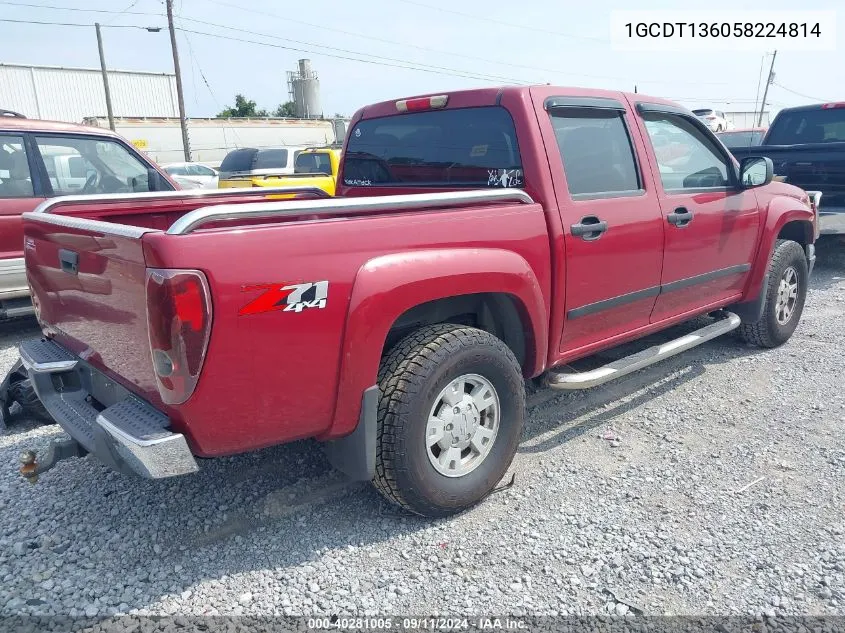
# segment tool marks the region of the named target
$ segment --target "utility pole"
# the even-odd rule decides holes
[[[173,17],[173,0],[166,0],[166,9],[171,42],[177,92],[177,96],[179,111],[184,153],[185,160],[191,163],[191,155],[185,110],[180,67],[177,46]]]
[[[767,81],[764,90],[760,111],[758,118],[757,127],[761,127],[763,113],[765,109],[767,97],[768,87],[772,84],[774,80],[774,76],[773,69],[777,52],[776,49],[773,54]]]
[[[101,28],[99,23],[95,23],[95,27],[98,45],[99,55],[105,95],[106,106],[110,129],[115,132],[115,127],[112,104],[109,83],[103,49],[103,45],[101,33]]]

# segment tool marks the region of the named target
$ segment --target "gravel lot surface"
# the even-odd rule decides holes
[[[243,456],[206,462],[198,476],[147,482],[114,474],[90,459],[64,461],[33,486],[16,476],[18,452],[25,447],[43,450],[51,439],[63,437],[59,428],[23,422],[0,435],[0,614],[101,615],[123,612],[165,614],[579,614],[845,614],[845,435],[841,431],[845,417],[845,243],[822,242],[802,323],[788,345],[762,352],[725,337],[603,388],[569,395],[543,391],[532,394],[524,439],[513,466],[515,485],[458,517],[434,522],[397,511],[367,485],[343,486],[312,442],[304,442]],[[4,374],[17,357],[16,342],[39,333],[31,321],[0,326],[0,371]]]

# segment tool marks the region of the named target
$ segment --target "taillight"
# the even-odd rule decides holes
[[[212,312],[209,289],[205,276],[200,271],[192,270],[149,268],[146,274],[146,301],[149,337],[154,371],[156,375],[158,389],[163,401],[168,404],[179,404],[185,402],[192,394],[196,386],[206,353],[210,335]]]
[[[828,109],[841,108],[845,107],[845,102],[836,102],[832,103],[828,103],[821,105],[822,109]]]
[[[713,115],[709,115],[705,117],[707,118],[705,119],[710,120],[715,120],[716,118],[717,117]]]
[[[446,106],[448,101],[448,95],[439,95],[437,96],[425,97],[401,100],[395,103],[397,110],[401,112],[408,112],[442,108]]]

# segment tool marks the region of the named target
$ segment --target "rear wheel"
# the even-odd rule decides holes
[[[503,477],[513,458],[522,432],[525,402],[524,382],[519,364],[510,349],[495,336],[474,328],[444,324],[421,328],[398,343],[384,359],[379,375],[380,402],[375,486],[391,501],[415,513],[432,517],[444,516],[464,510],[482,500]]]
[[[800,244],[789,240],[778,240],[775,247],[769,266],[767,286],[762,289],[766,294],[762,316],[755,322],[741,324],[738,330],[740,337],[747,342],[766,348],[778,347],[789,339],[799,323],[806,297],[808,277],[808,269],[804,251]]]

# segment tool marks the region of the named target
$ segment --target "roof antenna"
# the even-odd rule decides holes
[[[634,93],[636,94],[638,92],[637,89],[637,85],[635,85],[634,88]]]

